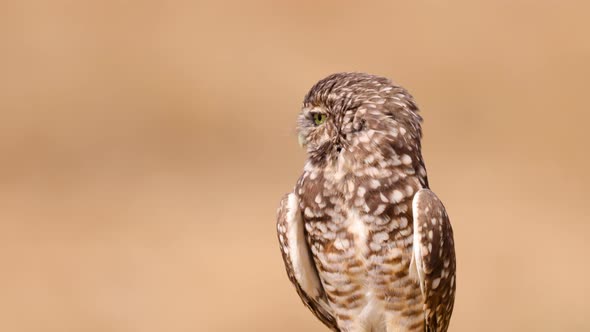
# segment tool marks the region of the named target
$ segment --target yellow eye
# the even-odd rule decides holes
[[[313,116],[314,122],[316,125],[320,125],[324,123],[327,117],[327,115],[322,113],[314,113]]]

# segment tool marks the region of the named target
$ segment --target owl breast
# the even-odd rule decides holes
[[[419,179],[407,175],[403,169],[388,169],[384,176],[358,177],[350,172],[343,173],[338,170],[310,171],[304,173],[299,183],[300,192],[303,193],[301,203],[308,240],[320,278],[340,326],[345,330],[355,331],[370,327],[375,331],[383,331],[386,325],[395,322],[400,326],[405,326],[407,331],[418,330],[423,322],[422,309],[422,297],[416,275],[410,272],[413,239],[411,202],[414,194],[421,187]]]

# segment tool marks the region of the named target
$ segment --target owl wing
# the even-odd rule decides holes
[[[299,205],[299,198],[293,193],[284,196],[279,206],[277,220],[277,228],[280,247],[288,277],[295,287],[297,292],[305,305],[328,327],[334,331],[340,332],[328,302],[316,268],[311,255],[310,249],[307,243],[302,215]]]
[[[453,308],[455,291],[455,271],[456,267],[453,234],[449,218],[442,203],[434,193],[428,189],[422,189],[413,197],[413,224],[414,228],[413,257],[412,264],[416,267],[422,293],[424,297],[425,331],[446,331],[448,326]]]

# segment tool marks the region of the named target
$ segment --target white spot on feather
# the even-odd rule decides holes
[[[369,245],[370,249],[373,251],[380,251],[381,249],[381,245],[377,244],[373,242],[372,241]]]
[[[384,204],[379,204],[375,210],[374,213],[375,215],[379,215],[383,213],[386,207],[386,205]]]
[[[400,218],[399,227],[402,228],[406,228],[408,224],[408,219],[406,217],[402,217]]]
[[[360,186],[359,186],[357,190],[357,195],[361,197],[365,196],[366,190],[364,187]]]
[[[378,232],[373,235],[373,241],[377,243],[381,243],[388,240],[389,238],[389,234],[386,232]]]
[[[397,203],[399,203],[404,197],[403,193],[399,190],[398,191],[397,189],[393,191],[390,197],[391,201]]]
[[[440,278],[437,278],[433,280],[432,283],[432,289],[436,289],[439,285],[441,280]]]
[[[316,195],[316,196],[314,201],[318,204],[320,204],[322,202],[322,198],[320,194]]]
[[[350,243],[348,239],[344,238],[345,239],[337,238],[334,243],[334,247],[339,250],[349,249]]]
[[[380,186],[380,182],[379,181],[375,179],[371,179],[370,183],[370,187],[373,189],[375,189],[379,187]]]
[[[412,162],[412,160],[410,156],[406,154],[405,154],[401,156],[401,160],[404,165],[410,165]]]
[[[354,236],[357,247],[362,248],[366,247],[368,232],[368,228],[362,220],[357,210],[356,209],[352,209],[349,214],[349,220],[348,218],[349,223],[348,230]]]
[[[349,180],[348,182],[347,180],[347,184],[348,190],[349,192],[353,192],[354,190],[354,182]]]

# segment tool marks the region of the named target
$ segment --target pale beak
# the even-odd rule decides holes
[[[304,137],[300,134],[298,136],[298,142],[300,146],[300,147],[304,147],[307,142],[306,141]]]

